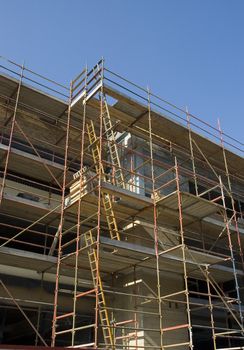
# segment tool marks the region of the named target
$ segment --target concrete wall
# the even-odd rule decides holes
[[[35,205],[39,204],[43,206],[47,209],[53,209],[59,205],[61,197],[57,195],[41,189],[31,186],[31,182],[30,186],[22,183],[6,179],[5,183],[4,194],[4,195],[12,197],[17,197],[22,200],[31,205]],[[0,184],[2,183],[2,179],[0,179]]]

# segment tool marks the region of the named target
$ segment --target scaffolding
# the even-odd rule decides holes
[[[234,172],[230,170],[241,152],[241,144],[223,132],[219,122],[217,129],[185,110],[181,109],[153,94],[150,89],[143,89],[106,68],[102,59],[90,70],[86,67],[71,83],[69,89],[48,79],[51,86],[38,82],[39,86],[60,97],[67,99],[60,119],[35,110],[47,127],[53,119],[53,127],[62,131],[55,142],[40,140],[24,131],[21,116],[30,112],[28,106],[20,101],[24,80],[37,83],[32,76],[46,79],[23,66],[7,61],[8,65],[20,68],[17,88],[7,105],[1,105],[6,111],[1,137],[3,147],[0,201],[4,203],[8,199],[4,192],[6,188],[11,188],[11,178],[20,181],[19,175],[7,174],[13,150],[19,142],[23,150],[28,149],[39,160],[49,184],[48,191],[55,194],[49,197],[49,209],[32,221],[26,222],[25,226],[12,225],[15,234],[10,237],[1,237],[2,241],[0,248],[16,244],[43,249],[43,254],[57,258],[51,346],[55,346],[63,338],[73,348],[137,350],[144,349],[197,349],[197,334],[203,333],[212,349],[242,349],[244,342],[242,288],[244,266],[239,219],[243,217],[240,201],[244,196],[232,184],[243,184],[244,178],[238,169]],[[65,313],[60,302],[60,279],[67,269],[73,281],[70,296],[72,308]],[[78,304],[91,300],[93,318],[92,322],[80,325],[77,319]],[[168,289],[167,280],[169,274],[178,276],[176,285]],[[27,233],[39,236],[44,245],[29,241]],[[191,288],[197,279],[204,284],[203,290],[197,291]],[[173,305],[180,316],[170,319],[168,310]],[[79,281],[85,276],[90,276],[90,287],[86,287]],[[89,343],[84,343],[83,336],[88,330],[93,335]],[[225,285],[225,281],[233,281],[233,289],[229,292]],[[153,276],[149,283],[141,277],[144,273]],[[43,231],[43,226],[52,225],[51,233]],[[204,315],[205,322],[199,323],[198,313]],[[216,153],[222,156],[222,161],[211,156]],[[226,316],[226,326],[218,319]],[[210,216],[214,218],[210,223],[203,220]],[[51,160],[47,162],[46,149]],[[60,164],[59,168],[53,167],[55,162]],[[214,224],[216,220],[222,223],[218,226]],[[29,196],[36,194],[28,191]],[[3,213],[9,217],[13,214]]]

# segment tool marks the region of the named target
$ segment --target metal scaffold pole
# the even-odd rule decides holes
[[[224,188],[221,177],[219,177],[221,191],[222,199],[224,210],[223,214],[224,220],[224,222],[226,226],[226,231],[227,235],[230,254],[232,265],[233,272],[235,284],[237,299],[239,314],[241,327],[243,328],[243,314],[241,300],[240,294],[240,290],[237,273],[236,262],[236,261],[233,250],[232,236],[231,234],[229,221],[227,215],[227,210],[225,196],[224,192]]]
[[[208,294],[208,298],[209,306],[208,304],[210,314],[211,328],[212,335],[212,339],[214,350],[216,350],[217,349],[216,344],[215,327],[213,311],[214,312],[213,304],[212,301],[211,288],[209,280],[209,270],[207,265],[206,267],[206,279]]]
[[[79,297],[79,293],[77,296],[78,280],[79,256],[80,252],[81,242],[81,219],[82,199],[81,194],[78,198],[77,219],[76,235],[75,252],[74,282],[73,299],[73,309],[72,322],[71,345],[73,346],[75,345],[76,323],[76,317],[77,309],[76,311],[77,300]],[[83,112],[82,129],[80,145],[80,167],[81,175],[79,181],[79,193],[82,193],[82,188],[84,180],[83,175],[84,158],[85,136],[86,114],[86,102],[83,105]],[[84,97],[86,98],[87,80],[87,68],[86,66],[85,71],[84,91],[85,91]]]
[[[218,127],[220,135],[220,141],[222,149],[224,163],[225,169],[228,185],[228,195],[230,195],[233,214],[235,230],[236,232],[238,245],[239,253],[241,259],[243,271],[244,271],[244,262],[243,251],[240,237],[240,233],[238,225],[236,208],[235,207],[235,202],[233,197],[231,180],[227,158],[224,142],[223,132],[221,128],[220,121],[218,118]]]
[[[94,346],[98,347],[99,338],[98,340],[99,323],[99,316],[100,318],[102,327],[104,326],[103,322],[103,318],[106,318],[105,322],[108,320],[107,309],[102,309],[105,310],[100,312],[100,297],[99,293],[103,292],[101,284],[100,269],[99,258],[100,260],[100,245],[101,223],[101,208],[102,196],[101,185],[103,172],[102,153],[103,142],[102,138],[103,134],[103,121],[102,117],[103,107],[103,73],[104,63],[102,59],[102,76],[101,80],[102,86],[99,94],[100,100],[99,126],[98,147],[99,147],[98,156],[98,196],[97,201],[98,199],[97,210],[98,215],[97,222],[97,226],[96,249],[96,260],[95,262],[96,266],[95,291],[96,295],[95,314],[95,322],[96,326],[95,333],[95,342]],[[109,329],[108,334],[111,338],[111,329]],[[102,296],[102,302],[104,300],[104,296]],[[103,302],[101,308],[105,306]],[[104,339],[105,344],[107,339]]]
[[[159,320],[160,342],[160,347],[162,350],[164,349],[163,334],[163,320],[162,307],[161,288],[160,279],[159,256],[159,246],[158,237],[157,214],[156,192],[155,185],[155,176],[153,148],[152,129],[151,112],[150,91],[148,88],[148,116],[149,138],[149,145],[150,149],[151,167],[152,186],[153,202],[153,220],[154,240],[154,244],[156,264],[157,291],[158,304]]]
[[[194,345],[193,344],[192,326],[191,321],[191,315],[190,302],[188,286],[188,274],[187,270],[186,253],[186,248],[184,235],[183,218],[182,202],[181,195],[180,184],[179,169],[177,159],[175,156],[175,170],[176,180],[177,196],[178,202],[179,224],[180,236],[181,242],[182,258],[183,268],[184,284],[185,288],[186,306],[187,320],[188,325],[187,325],[189,336],[189,349],[193,350]]]
[[[56,279],[54,297],[54,307],[52,329],[52,335],[51,346],[54,347],[56,338],[56,331],[58,312],[58,303],[59,283],[60,273],[61,273],[60,269],[62,254],[62,235],[64,220],[65,203],[66,187],[67,178],[68,164],[68,156],[69,140],[70,128],[71,116],[71,112],[72,92],[73,82],[70,82],[70,94],[68,111],[67,120],[66,135],[65,148],[64,161],[63,182],[62,191],[61,208],[60,221],[58,229],[58,257],[57,264]]]

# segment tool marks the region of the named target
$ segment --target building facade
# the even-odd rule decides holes
[[[66,87],[13,62],[5,60],[2,65],[0,88],[0,121],[1,125],[0,144],[1,167],[0,186],[0,225],[1,321],[0,342],[4,344],[45,345],[91,349],[126,349],[130,350],[151,349],[242,349],[244,345],[243,331],[243,288],[244,264],[243,255],[244,225],[243,217],[244,195],[243,186],[244,176],[241,144],[223,132],[220,126],[216,127],[162,99],[150,91],[132,83],[106,68],[102,59],[91,70],[85,69]]]

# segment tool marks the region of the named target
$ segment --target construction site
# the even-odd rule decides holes
[[[51,347],[108,350],[188,350],[244,350],[244,260],[243,253],[244,231],[244,175],[243,144],[223,131],[219,121],[215,126],[154,94],[151,89],[142,87],[110,70],[102,58],[92,68],[86,67],[66,86],[56,82],[15,62],[2,58],[0,80],[0,341],[6,348]]]

